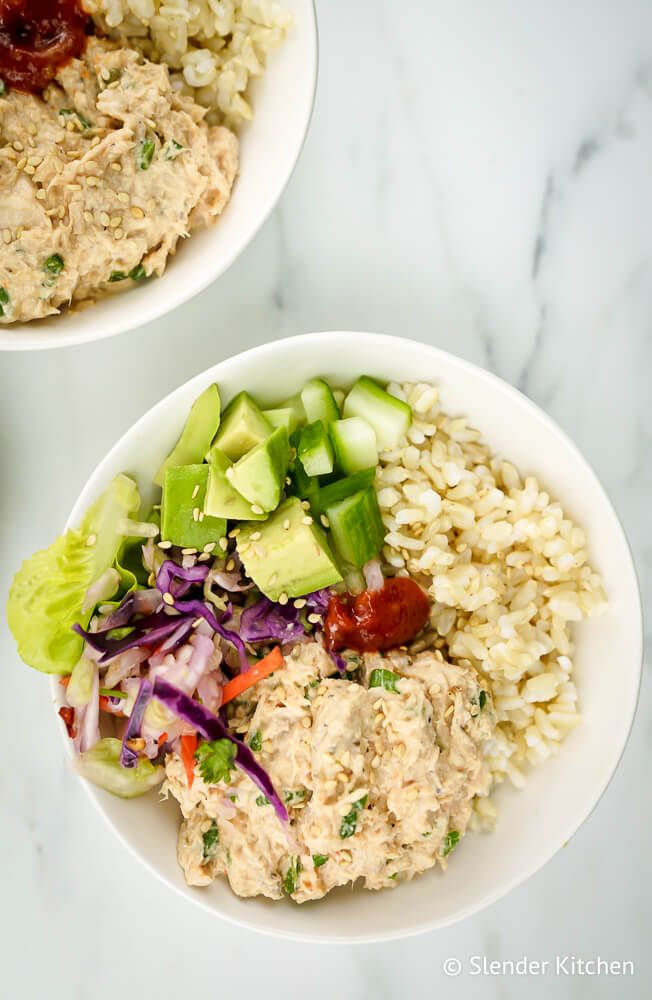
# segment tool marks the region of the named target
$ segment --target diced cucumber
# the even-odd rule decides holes
[[[369,468],[332,482],[325,486],[321,486],[319,490],[319,505],[321,509],[338,502],[374,483],[376,472],[376,468]]]
[[[308,381],[301,391],[301,399],[308,422],[313,422],[320,419],[326,424],[339,419],[340,412],[330,387],[324,379],[315,378]]]
[[[220,399],[217,386],[212,384],[193,403],[180,437],[177,443],[160,467],[154,477],[155,484],[162,487],[167,469],[201,462],[220,424]]]
[[[350,417],[332,423],[329,428],[337,462],[341,470],[346,474],[351,474],[377,466],[378,461],[378,451],[375,432],[369,423],[360,417]]]
[[[315,509],[320,509],[319,502],[320,487],[317,478],[307,474],[301,462],[297,459],[294,463],[291,473],[291,483],[288,489],[289,493],[303,500],[307,500]]]
[[[224,453],[214,446],[207,457],[209,472],[203,510],[205,514],[232,520],[263,520],[268,516],[264,513],[255,514],[252,510],[252,504],[235,489],[229,479],[227,473],[233,464]]]
[[[374,428],[379,449],[382,450],[396,447],[409,428],[412,418],[412,412],[409,405],[388,393],[372,379],[367,376],[362,376],[357,381],[345,399],[343,413],[344,417],[362,417]]]
[[[300,392],[291,397],[279,404],[280,408],[291,410],[294,416],[294,429],[298,426],[302,426],[306,421],[306,415],[301,398]]]
[[[273,429],[254,400],[244,390],[234,398],[225,411],[219,430],[213,442],[230,459],[235,462],[252,449],[269,437]]]
[[[290,407],[280,407],[282,408],[271,409],[262,411],[263,415],[274,429],[283,426],[287,429],[288,434],[292,434],[298,426],[298,422],[295,411]]]
[[[342,408],[344,401],[346,395],[344,391],[340,389],[332,389],[333,396],[340,412],[341,413]]]
[[[333,448],[325,425],[320,419],[303,427],[301,431],[298,448],[298,457],[306,473],[311,476],[327,475],[333,471],[334,463]]]
[[[161,538],[184,548],[195,548],[200,550],[208,543],[217,542],[226,535],[226,519],[203,515],[209,468],[205,463],[170,468],[166,470],[164,480],[161,513]]]
[[[347,563],[357,568],[361,567],[369,560],[375,557],[382,548],[385,532],[374,487],[368,487],[340,501],[329,505],[325,511],[329,521],[333,540],[339,556]]]
[[[290,449],[286,427],[278,427],[267,439],[239,459],[228,473],[228,477],[233,487],[253,505],[267,512],[274,510],[279,504],[285,481],[290,455]]]

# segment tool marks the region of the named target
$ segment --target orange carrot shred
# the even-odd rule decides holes
[[[252,686],[284,665],[284,658],[278,645],[269,654],[252,666],[250,670],[236,676],[224,686],[222,704],[226,704]]]
[[[185,769],[188,785],[190,789],[194,781],[194,769],[195,761],[194,756],[198,742],[196,733],[190,734],[183,734],[180,739],[181,758]]]

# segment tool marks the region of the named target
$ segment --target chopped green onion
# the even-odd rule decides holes
[[[150,167],[155,151],[155,144],[153,138],[146,138],[141,141],[139,149],[137,153],[137,165],[139,169],[146,170]]]
[[[453,830],[447,834],[443,841],[443,848],[442,855],[445,857],[451,852],[458,843],[460,838],[460,835],[458,831]]]
[[[121,281],[126,280],[127,276],[128,275],[121,271],[114,271],[110,273],[109,282],[115,283]]]
[[[386,690],[398,693],[396,683],[401,679],[400,676],[390,670],[382,668],[376,668],[371,672],[369,680],[369,688],[380,687]]]
[[[217,852],[217,848],[219,844],[219,830],[216,821],[213,820],[210,828],[202,835],[203,845],[203,860],[209,860],[214,857]]]
[[[262,736],[260,730],[259,730],[253,734],[249,741],[249,745],[251,749],[255,752],[259,752],[262,748]]]
[[[257,806],[261,807],[269,804],[269,800],[266,796],[262,795],[257,796],[255,801]]]
[[[286,804],[292,804],[298,802],[303,802],[307,795],[307,791],[303,789],[302,789],[288,791],[285,795],[284,800]]]
[[[185,148],[175,140],[171,138],[164,148],[163,155],[165,160],[174,160]]]
[[[124,691],[117,689],[99,688],[99,694],[105,697],[112,698],[127,699],[127,695]]]
[[[49,273],[56,276],[60,274],[64,268],[64,260],[57,252],[48,257],[45,261],[43,267],[44,270]]]
[[[0,286],[0,317],[4,315],[4,311],[3,306],[5,305],[10,301],[10,297],[5,288]]]
[[[480,710],[483,710],[486,704],[487,700],[487,693],[485,690],[481,690],[479,694],[479,706]]]
[[[339,832],[342,839],[346,839],[354,835],[356,831],[358,814],[367,804],[368,796],[366,795],[352,804],[351,809],[342,819]]]
[[[328,856],[323,855],[319,854],[314,854],[312,857],[314,866],[316,869],[324,865],[328,860]]]
[[[104,69],[98,78],[98,83],[100,91],[104,89],[121,78],[122,74],[122,69],[114,68],[107,71]]]
[[[287,895],[292,895],[297,889],[300,873],[302,869],[301,861],[298,855],[290,858],[289,866],[283,881],[283,888]]]
[[[61,116],[65,117],[76,116],[80,124],[84,130],[89,129],[92,123],[82,115],[79,111],[68,108],[61,108],[58,113]]]
[[[128,276],[134,281],[140,281],[147,278],[147,274],[143,265],[140,263],[130,271]]]

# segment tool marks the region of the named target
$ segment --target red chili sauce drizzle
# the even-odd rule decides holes
[[[412,640],[427,622],[429,611],[429,600],[418,585],[408,578],[397,577],[386,580],[381,590],[366,590],[358,595],[333,596],[329,604],[324,626],[327,649],[334,651],[348,648],[361,652],[368,652],[388,649],[406,644]]]
[[[82,9],[79,0],[0,0],[0,78],[7,87],[30,92],[38,92],[43,90],[63,65],[83,52],[88,33],[92,32],[92,21]]]

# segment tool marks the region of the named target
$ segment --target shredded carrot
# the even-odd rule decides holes
[[[194,755],[197,748],[197,733],[191,734],[183,734],[180,738],[181,757],[186,772],[188,787],[191,788],[194,780],[194,768],[195,762]]]
[[[224,686],[222,704],[226,704],[252,686],[284,665],[284,658],[278,645],[269,654],[252,666],[250,670],[236,676]]]
[[[168,736],[168,735],[167,731],[163,731],[159,736],[157,742],[157,743],[159,747],[167,740]]]
[[[71,678],[70,674],[59,677],[61,678],[60,679],[60,684],[66,688],[70,682]]]

